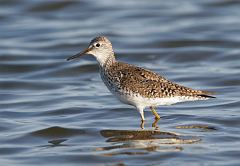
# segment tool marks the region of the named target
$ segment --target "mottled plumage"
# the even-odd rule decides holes
[[[76,58],[84,54],[90,54],[97,58],[99,65],[101,78],[110,91],[121,101],[124,103],[135,106],[141,115],[142,120],[144,120],[144,111],[145,107],[150,107],[152,110],[154,115],[159,119],[159,116],[153,108],[160,105],[168,105],[180,102],[198,100],[204,100],[209,98],[213,98],[210,93],[206,91],[196,90],[179,85],[168,80],[162,76],[149,70],[121,62],[116,61],[111,43],[105,36],[100,36],[93,39],[86,50],[78,54],[68,58],[68,60]]]
[[[196,90],[179,85],[168,80],[162,76],[158,75],[158,74],[148,70],[121,62],[116,62],[112,64],[103,69],[102,73],[104,76],[103,80],[108,80],[112,86],[116,86],[116,88],[121,89],[135,93],[147,98],[167,98],[177,96],[181,96],[201,98],[205,98],[209,97],[206,91]]]

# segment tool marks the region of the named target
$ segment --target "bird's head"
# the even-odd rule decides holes
[[[69,60],[70,60],[81,57],[82,55],[89,54],[94,56],[100,64],[104,64],[107,59],[111,57],[114,57],[114,53],[113,50],[112,45],[108,38],[104,36],[99,36],[95,38],[90,42],[88,48],[81,52],[66,59]]]

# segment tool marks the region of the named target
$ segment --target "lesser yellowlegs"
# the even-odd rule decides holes
[[[145,119],[144,114],[144,109],[149,106],[151,110],[156,119],[159,119],[160,117],[154,108],[161,105],[169,105],[174,104],[180,102],[200,100],[204,100],[215,97],[211,96],[210,92],[188,88],[172,82],[160,75],[149,70],[122,62],[118,62],[115,58],[114,53],[111,42],[104,36],[100,36],[93,39],[86,50],[68,58],[67,60],[75,59],[85,54],[89,54],[94,56],[97,60],[99,65],[100,73],[102,79],[105,84],[112,94],[113,94],[122,102],[136,107],[137,111],[140,113],[142,121],[146,120]]]

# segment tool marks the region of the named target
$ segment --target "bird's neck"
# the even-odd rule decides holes
[[[116,62],[116,60],[114,54],[110,54],[112,55],[104,56],[103,56],[100,58],[97,57],[97,60],[99,64],[100,68],[104,69],[110,66],[114,63]]]

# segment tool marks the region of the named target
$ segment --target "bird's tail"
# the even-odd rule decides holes
[[[207,98],[217,98],[213,95],[216,93],[202,90],[200,90],[198,94],[197,95],[197,96]]]

